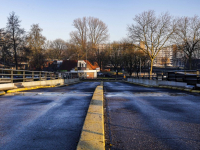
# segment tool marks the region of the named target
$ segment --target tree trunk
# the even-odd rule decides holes
[[[151,59],[151,63],[150,72],[150,81],[152,78],[152,76],[153,64],[154,59]]]
[[[192,68],[192,62],[191,55],[189,55],[189,70],[193,69]]]
[[[16,71],[18,68],[18,64],[17,57],[17,53],[15,39],[14,42],[14,47],[15,59]]]

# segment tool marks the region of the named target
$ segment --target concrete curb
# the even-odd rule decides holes
[[[126,81],[125,82],[137,85],[147,87],[152,87],[165,88],[173,89],[185,91],[195,93],[200,93],[200,91],[196,90],[188,89],[190,88],[178,87],[168,86],[164,85],[166,86],[162,85],[158,86],[148,85],[137,83]]]
[[[77,150],[103,150],[105,149],[105,145],[104,126],[104,121],[103,102],[103,85],[99,85],[101,86],[97,86],[93,95],[87,114],[82,130],[81,136],[77,147]]]

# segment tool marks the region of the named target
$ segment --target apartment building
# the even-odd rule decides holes
[[[171,45],[172,46],[163,47],[158,54],[154,61],[154,66],[173,66],[173,46]]]

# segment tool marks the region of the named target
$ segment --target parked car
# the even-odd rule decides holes
[[[97,76],[102,76],[105,75],[101,72],[97,72]]]
[[[23,76],[19,76],[15,75],[17,76],[13,76],[13,78],[21,78],[19,79],[23,78]]]

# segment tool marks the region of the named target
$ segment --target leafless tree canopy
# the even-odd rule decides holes
[[[38,26],[40,25],[38,24],[33,24],[31,27],[31,29],[27,37],[28,46],[34,51],[37,52],[37,51],[41,51],[42,47],[45,43],[46,38],[43,36],[41,32],[44,30]]]
[[[64,59],[64,56],[67,50],[67,46],[65,41],[61,39],[57,39],[53,41],[52,41],[50,45],[50,46],[54,59]]]
[[[183,17],[178,19],[178,28],[176,32],[177,38],[177,45],[179,45],[179,48],[184,51],[184,52],[187,56],[189,59],[189,67],[191,70],[191,58],[195,51],[199,50],[200,38],[200,18],[197,16],[193,16],[195,17]]]
[[[43,29],[39,27],[39,24],[33,24],[31,27],[31,29],[27,37],[27,42],[29,49],[30,47],[31,53],[32,55],[30,57],[31,67],[36,69],[39,70],[40,70],[42,65],[44,64],[45,60],[45,55],[43,49],[44,51],[43,47],[45,43],[46,38],[42,35],[42,31]]]
[[[6,30],[7,33],[10,37],[11,44],[14,52],[15,61],[16,69],[18,68],[17,48],[20,44],[22,42],[23,36],[25,32],[24,29],[20,28],[20,22],[22,21],[20,21],[18,16],[15,15],[15,12],[13,12],[9,14]]]
[[[71,38],[71,42],[72,42],[80,47],[83,51],[90,45],[94,48],[96,45],[106,41],[108,38],[109,37],[108,32],[108,28],[105,23],[104,23],[100,20],[98,18],[90,17],[89,18],[83,17],[84,18],[79,18],[74,20],[73,25],[76,29],[76,31],[72,31],[70,34]]]
[[[151,60],[151,72],[149,73],[152,73],[153,60],[154,60],[159,52],[162,48],[162,47],[166,46],[168,41],[175,31],[176,29],[176,21],[174,20],[172,20],[172,18],[168,13],[164,13],[158,16],[159,17],[156,16],[154,11],[150,10],[151,11],[146,11],[138,15],[136,15],[134,19],[135,23],[128,27],[129,36],[135,43],[140,42],[144,42],[146,48],[142,50],[148,54]]]
[[[152,70],[155,58],[158,56],[156,63],[161,60],[161,64],[172,64],[171,59],[178,64],[183,64],[191,69],[193,67],[197,67],[198,63],[197,59],[200,57],[200,20],[199,16],[189,17],[182,17],[174,19],[168,12],[157,15],[153,10],[149,10],[136,15],[133,19],[134,23],[128,26],[128,35],[127,39],[122,40],[119,42],[111,42],[110,44],[106,44],[109,37],[107,25],[98,18],[92,17],[88,17],[78,18],[73,21],[74,31],[70,32],[70,38],[67,43],[61,39],[57,39],[52,41],[46,41],[46,38],[42,34],[43,29],[39,27],[39,24],[33,24],[29,32],[25,32],[20,25],[21,22],[14,12],[11,12],[8,17],[7,25],[4,29],[0,27],[0,32],[4,33],[0,35],[0,63],[7,67],[16,65],[18,69],[18,62],[23,69],[22,62],[26,62],[34,64],[31,66],[41,69],[41,65],[45,60],[66,59],[87,59],[93,62],[98,62],[101,67],[112,64],[112,67],[116,69],[122,68],[126,68],[130,73],[136,70],[132,68],[138,68],[138,61],[144,62],[143,66],[147,66],[145,63],[151,64],[150,74],[152,74]],[[176,47],[173,51],[172,59],[170,50],[170,60],[168,55],[166,55],[161,59],[159,54],[162,49],[162,56],[163,54],[163,50],[168,50],[167,45],[171,48],[172,43]],[[193,65],[192,61],[196,61],[197,65]]]
[[[92,47],[95,47],[96,45],[106,41],[106,39],[107,41],[109,36],[108,33],[108,29],[105,23],[102,22],[102,21],[97,18],[90,17],[88,19],[88,23],[89,33],[88,35],[90,43],[92,43]]]
[[[87,30],[88,32],[87,25],[87,21],[86,17],[81,18],[83,19],[79,18],[74,20],[73,25],[76,29],[76,31],[73,31],[70,33],[71,39],[73,42],[81,47],[81,49],[86,49],[87,37]]]

